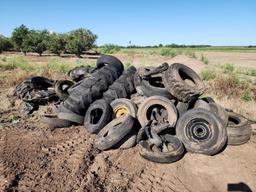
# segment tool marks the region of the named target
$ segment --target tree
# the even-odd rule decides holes
[[[92,31],[85,29],[81,28],[72,31],[67,34],[67,42],[66,47],[65,45],[67,51],[74,54],[79,57],[81,57],[81,54],[85,51],[86,51],[90,49],[94,46],[95,41],[97,38],[97,36],[91,32]]]
[[[48,45],[48,50],[55,54],[60,55],[62,51],[63,52],[65,51],[65,47],[66,43],[65,34],[53,33],[51,35],[50,33]]]
[[[10,39],[6,37],[5,37],[2,35],[0,35],[0,53],[3,51],[7,51],[13,48],[13,45]]]
[[[24,52],[35,52],[39,54],[39,56],[41,56],[43,52],[47,50],[47,47],[49,39],[49,32],[46,30],[38,31],[40,30],[30,30],[23,42],[22,45]]]
[[[15,46],[17,50],[22,51],[26,56],[26,52],[24,52],[24,50],[23,43],[25,39],[26,39],[29,32],[29,30],[26,26],[22,24],[22,25],[14,29],[13,34],[12,32],[12,36],[11,38],[14,43]]]

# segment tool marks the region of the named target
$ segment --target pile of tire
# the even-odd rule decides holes
[[[98,60],[95,68],[89,72],[88,68],[78,67],[67,73],[72,75],[71,80],[78,81],[63,92],[59,85],[57,92],[64,98],[62,103],[55,108],[56,115],[44,115],[44,122],[53,127],[65,127],[73,125],[83,125],[91,134],[96,134],[95,147],[101,150],[120,148],[126,149],[138,145],[140,155],[144,158],[151,161],[161,163],[169,163],[174,162],[182,158],[186,152],[198,153],[208,155],[214,155],[222,151],[228,145],[240,145],[249,141],[252,133],[250,122],[247,119],[240,115],[224,108],[218,104],[210,97],[202,97],[205,87],[199,76],[190,68],[185,65],[177,63],[170,65],[164,63],[157,67],[143,67],[137,69],[133,66],[125,70],[121,61],[114,57],[107,55],[103,55]]]

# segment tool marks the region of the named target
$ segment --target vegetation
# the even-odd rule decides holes
[[[80,57],[83,52],[88,50],[92,48],[97,38],[97,36],[91,32],[92,31],[86,29],[80,28],[81,29],[74,30],[68,33],[67,36],[67,42],[65,47],[67,51],[68,52],[72,53],[79,57]]]
[[[98,37],[89,30],[82,28],[77,29],[66,33],[50,33],[46,30],[35,30],[27,28],[24,24],[14,29],[12,33],[11,40],[3,36],[0,36],[0,52],[9,50],[15,48],[16,51],[20,51],[24,53],[25,56],[27,52],[33,52],[37,53],[41,56],[43,52],[47,50],[58,55],[59,55],[63,52],[67,52],[75,55],[79,57],[84,52],[92,48],[97,38]]]
[[[5,37],[1,35],[0,36],[0,54],[2,51],[6,51],[9,50],[13,48],[13,45],[10,39]]]
[[[162,48],[160,52],[160,55],[164,56],[168,56],[175,57],[177,54],[176,50],[169,48]]]
[[[208,68],[206,68],[202,70],[200,74],[200,75],[202,79],[203,80],[208,81],[212,79],[215,79],[216,77],[216,71],[214,69]]]
[[[209,62],[208,58],[202,54],[201,55],[201,61],[205,64],[207,65]]]
[[[227,63],[221,66],[221,68],[222,68],[224,73],[226,74],[233,73],[235,69],[235,68],[234,64]]]
[[[252,101],[252,93],[250,89],[245,89],[242,93],[240,98],[244,101]]]
[[[100,47],[100,52],[106,54],[113,54],[119,52],[121,49],[121,47],[117,45],[111,44],[106,44]]]

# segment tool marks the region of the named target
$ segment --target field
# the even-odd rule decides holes
[[[240,146],[229,146],[222,152],[214,156],[208,156],[187,153],[180,161],[172,164],[158,164],[147,161],[141,158],[136,147],[126,150],[117,149],[101,152],[94,148],[93,144],[95,136],[88,133],[84,127],[80,126],[58,129],[50,129],[40,122],[40,116],[43,112],[48,110],[49,106],[43,106],[32,115],[24,116],[19,112],[20,101],[9,96],[16,84],[29,75],[42,75],[54,79],[66,79],[65,73],[73,67],[86,64],[95,65],[96,59],[44,55],[40,57],[30,53],[26,57],[18,53],[0,53],[0,191],[183,191],[225,191],[232,187],[244,187],[256,192],[256,138],[254,134],[248,143]],[[202,49],[194,48],[163,50],[165,48],[146,48],[142,49],[136,48],[122,49],[114,53],[123,63],[125,67],[132,65],[138,67],[148,65],[158,65],[164,62],[171,63],[179,62],[187,65],[199,73],[207,86],[206,95],[211,96],[219,103],[225,107],[240,113],[252,121],[256,121],[256,48],[232,47],[211,47]]]

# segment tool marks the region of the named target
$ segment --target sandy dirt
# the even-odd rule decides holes
[[[244,187],[252,191],[256,191],[256,137],[254,134],[249,142],[240,146],[227,146],[223,152],[214,156],[209,156],[187,153],[180,161],[170,164],[159,164],[147,161],[140,156],[136,146],[130,149],[124,150],[118,149],[101,152],[94,147],[94,142],[95,136],[88,133],[84,127],[80,126],[57,129],[50,129],[40,122],[40,116],[46,107],[41,107],[40,110],[27,117],[22,116],[19,112],[19,101],[14,101],[7,96],[11,89],[9,88],[0,88],[0,191],[83,191],[157,191],[176,191],[180,192],[205,191],[227,191],[228,188],[237,187]],[[183,61],[196,70],[200,70],[204,66],[201,62],[185,56],[179,56],[168,60],[169,63]],[[149,63],[153,65],[166,60],[160,57],[154,60]]]

